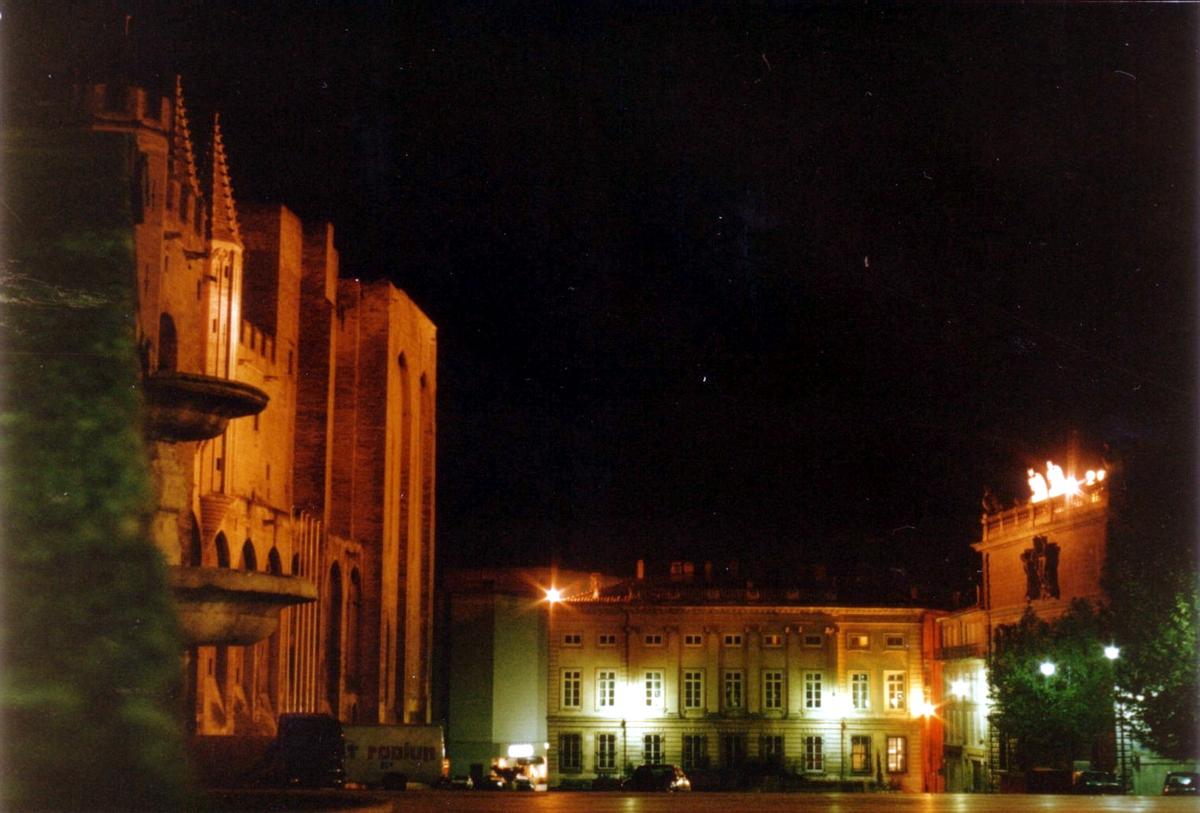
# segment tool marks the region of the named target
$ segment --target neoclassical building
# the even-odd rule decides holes
[[[430,718],[436,431],[436,327],[405,294],[388,283],[342,279],[331,225],[304,222],[284,206],[245,205],[237,201],[218,117],[196,139],[179,80],[167,94],[118,82],[79,88],[47,133],[74,127],[97,157],[92,182],[121,190],[130,207],[131,282],[138,289],[134,324],[148,411],[147,444],[158,505],[152,532],[175,588],[187,641],[187,725],[196,734],[272,734],[279,713],[324,711],[353,722],[428,722]]]
[[[565,598],[549,606],[547,714],[551,784],[627,774],[630,767],[646,763],[679,764],[687,770],[736,768],[750,760],[781,764],[818,781],[848,781],[915,791],[939,789],[936,759],[941,754],[940,729],[932,714],[940,681],[932,654],[938,612],[901,604],[844,604],[829,596],[804,591],[718,584],[697,578],[680,562],[670,580],[636,579]]]

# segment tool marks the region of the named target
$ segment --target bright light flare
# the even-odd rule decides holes
[[[557,588],[552,587],[545,590],[546,600],[552,604],[560,602],[562,599],[562,592]]]
[[[1054,675],[1057,671],[1056,666],[1053,662],[1045,661],[1040,664],[1039,669],[1042,675],[1049,677]]]
[[[1104,656],[1111,661],[1114,661],[1120,657],[1120,648],[1111,644],[1104,647]]]
[[[1105,480],[1106,473],[1104,469],[1087,471],[1082,482],[1076,478],[1074,474],[1065,474],[1062,468],[1051,461],[1046,461],[1045,475],[1032,468],[1027,469],[1028,482],[1031,492],[1030,503],[1038,503],[1057,496],[1073,496],[1081,493],[1084,485],[1091,487]]]

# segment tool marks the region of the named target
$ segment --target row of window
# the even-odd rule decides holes
[[[761,702],[763,710],[783,710],[785,695],[785,674],[783,670],[768,669],[761,671]],[[721,708],[726,709],[742,709],[745,703],[745,674],[743,670],[732,669],[721,672]],[[648,708],[662,708],[664,704],[664,670],[650,669],[641,672],[641,689],[635,702]],[[907,686],[906,673],[901,671],[884,671],[884,709],[888,711],[904,711],[907,705]],[[702,709],[705,705],[705,671],[698,669],[685,669],[682,673],[682,700],[684,709]],[[596,673],[596,710],[615,709],[617,705],[617,670],[600,668]],[[561,708],[569,710],[582,709],[582,669],[562,669]],[[861,712],[871,709],[870,673],[864,671],[849,673],[850,708]],[[802,673],[804,709],[820,710],[825,700],[823,672],[807,671]]]
[[[683,734],[681,744],[681,764],[686,769],[703,769],[711,767],[707,734]],[[598,773],[615,771],[618,766],[618,734],[605,732],[594,735],[593,769]],[[562,772],[578,772],[584,769],[582,733],[564,733],[559,736],[558,766]],[[800,738],[799,767],[806,772],[826,772],[825,741],[822,735],[804,735]],[[853,774],[870,774],[874,769],[872,762],[872,737],[868,735],[850,735],[848,771]],[[734,767],[745,761],[747,754],[747,735],[743,733],[719,734],[720,762],[721,767]],[[886,769],[890,774],[907,772],[907,737],[890,735],[885,738]],[[759,756],[766,761],[783,762],[788,756],[783,735],[773,734],[759,737]],[[653,733],[642,736],[642,763],[647,764],[663,764],[665,760],[664,734]]]
[[[870,633],[847,633],[846,644],[848,649],[857,650],[869,649],[871,642]],[[906,647],[906,639],[904,635],[896,633],[883,634],[883,643],[886,648],[898,649]],[[762,646],[766,648],[779,648],[783,646],[784,636],[778,633],[762,634]],[[724,647],[743,647],[745,637],[739,633],[724,633],[721,639]],[[562,645],[568,647],[583,646],[583,634],[579,632],[565,632],[562,638]],[[645,633],[642,638],[643,645],[653,647],[664,646],[664,635],[660,633]],[[802,636],[803,644],[808,647],[822,647],[826,638],[821,634],[808,633]],[[698,647],[704,644],[704,635],[700,633],[688,633],[683,635],[683,645],[689,647]],[[596,640],[598,647],[609,647],[617,645],[617,633],[599,633]]]

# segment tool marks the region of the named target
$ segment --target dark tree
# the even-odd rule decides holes
[[[1109,525],[1105,586],[1111,600],[1116,639],[1122,649],[1117,665],[1121,694],[1134,735],[1152,750],[1171,759],[1188,760],[1200,757],[1200,717],[1198,713],[1200,657],[1200,596],[1194,542],[1193,488],[1186,473],[1192,470],[1187,455],[1176,461],[1169,450],[1144,450],[1127,464],[1126,489],[1114,496],[1114,513]]]

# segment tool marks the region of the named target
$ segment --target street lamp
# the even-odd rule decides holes
[[[845,738],[847,726],[847,717],[850,711],[850,703],[847,694],[836,692],[830,698],[830,709],[834,716],[840,719],[839,762],[839,771],[840,781],[844,783],[845,779]]]
[[[1114,709],[1116,720],[1116,733],[1122,793],[1125,789],[1127,780],[1126,767],[1126,752],[1123,727],[1124,710],[1120,701],[1119,690],[1114,679]],[[1114,644],[1110,644],[1104,647],[1104,655],[1114,666],[1116,661],[1120,656],[1120,648]]]
[[[1044,677],[1051,677],[1057,672],[1056,666],[1053,662],[1047,661],[1043,661],[1039,666],[1039,670]]]

